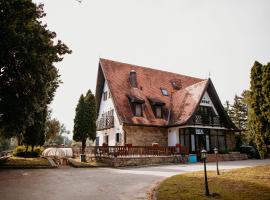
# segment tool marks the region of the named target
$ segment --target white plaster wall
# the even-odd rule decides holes
[[[168,146],[176,146],[174,145],[179,144],[179,128],[173,127],[171,128],[169,128],[168,131]]]
[[[108,135],[109,137],[109,146],[115,146],[116,144],[116,133],[120,133],[120,141],[123,140],[123,130],[117,115],[116,112],[113,102],[112,98],[107,98],[108,99],[104,101],[103,98],[104,92],[108,91],[107,92],[108,97],[109,97],[109,91],[110,93],[106,80],[104,84],[103,92],[100,105],[98,119],[102,117],[102,114],[113,109],[114,111],[114,128],[104,130],[100,131],[97,131],[97,137],[99,137],[99,146],[102,146],[103,142],[103,136]]]
[[[208,93],[206,91],[205,93],[200,104],[201,106],[205,106],[212,107],[216,115],[218,115],[218,114],[214,106],[214,105],[211,100]],[[204,100],[209,101],[209,104],[201,102]]]

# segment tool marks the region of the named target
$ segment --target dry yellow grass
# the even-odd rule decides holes
[[[108,165],[104,163],[100,162],[92,161],[86,162],[82,162],[81,163],[80,158],[70,158],[69,161],[74,167],[107,167]]]
[[[209,188],[211,195],[209,198],[204,195],[204,177],[203,172],[199,172],[180,175],[175,176],[165,180],[158,188],[156,194],[158,200],[207,200],[211,199],[234,200],[270,200],[270,164],[265,166],[261,166],[250,168],[239,169],[230,171],[222,171],[220,176],[217,176],[215,172],[208,172]]]
[[[50,165],[47,159],[38,157],[36,158],[28,158],[14,157],[10,157],[7,161],[2,164],[2,165],[7,166],[16,166],[14,167],[19,166],[50,166]]]

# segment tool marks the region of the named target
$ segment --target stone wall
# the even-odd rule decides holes
[[[134,146],[151,146],[153,142],[154,143],[157,143],[162,146],[168,146],[168,132],[167,128],[155,127],[135,126],[124,126],[126,140],[126,144],[131,144]]]
[[[98,159],[112,167],[118,167],[137,166],[145,166],[161,164],[166,164],[175,163],[173,164],[179,163],[181,162],[179,158],[176,156],[154,156],[150,157],[102,157]]]
[[[236,145],[236,142],[235,133],[229,132],[226,133],[226,138],[227,148],[228,150],[232,150],[235,149]]]
[[[218,154],[218,161],[232,161],[243,160],[247,160],[248,158],[246,154],[242,154],[239,152],[230,152],[232,153],[224,154]],[[207,161],[210,162],[215,162],[216,160],[215,154],[207,154]]]

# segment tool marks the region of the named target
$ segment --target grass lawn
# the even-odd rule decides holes
[[[100,162],[93,161],[89,162],[82,162],[81,163],[80,158],[69,158],[68,160],[71,164],[72,166],[77,167],[108,167],[108,165],[104,163]]]
[[[38,157],[36,158],[29,158],[13,157],[13,156],[9,158],[5,162],[0,164],[0,166],[7,167],[31,167],[46,166],[50,167],[51,166],[47,159]]]
[[[221,175],[218,177],[214,171],[208,172],[209,189],[211,196],[207,198],[204,195],[204,177],[203,172],[199,172],[180,175],[177,175],[167,179],[161,183],[157,190],[156,194],[157,200],[207,200],[211,199],[234,200],[270,200],[270,164],[265,166],[261,166],[250,168],[246,168],[228,171],[221,171]]]

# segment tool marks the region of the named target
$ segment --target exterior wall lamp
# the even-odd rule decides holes
[[[204,165],[204,171],[205,185],[205,194],[206,196],[210,196],[209,191],[208,184],[207,175],[206,164],[207,152],[204,148],[201,152],[201,158],[203,159]]]

